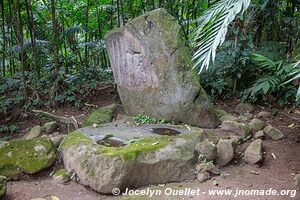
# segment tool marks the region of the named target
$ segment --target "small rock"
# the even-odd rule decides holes
[[[296,174],[298,175],[295,175],[294,179],[295,181],[296,186],[300,186],[300,174]]]
[[[218,166],[215,165],[211,162],[204,162],[200,163],[196,165],[196,169],[198,173],[208,172],[218,175],[220,174],[220,170]]]
[[[204,172],[202,173],[198,173],[197,178],[200,183],[204,182],[212,177],[210,175],[208,172]]]
[[[53,180],[58,183],[61,184],[62,184],[66,183],[70,181],[70,174],[66,171],[68,170],[62,169],[61,169],[57,171],[52,175]]]
[[[238,117],[238,121],[242,122],[246,122],[252,119],[253,119],[254,116],[250,113],[246,113]]]
[[[34,147],[34,150],[37,152],[46,151],[46,147],[42,145],[38,145]]]
[[[23,139],[27,140],[36,138],[41,136],[42,132],[42,127],[38,125],[36,126],[35,126],[30,130],[31,131],[27,133],[23,138]]]
[[[7,178],[3,176],[0,176],[0,198],[4,196],[6,194],[7,184]]]
[[[254,119],[251,120],[248,125],[249,125],[249,126],[253,131],[257,131],[261,130],[267,126],[267,124],[263,121],[259,119],[254,118]]]
[[[49,134],[55,131],[58,127],[58,123],[54,121],[52,122],[45,123],[43,127],[42,126],[42,130],[46,133],[44,134]]]
[[[248,146],[248,147],[245,152],[244,160],[249,163],[251,164],[255,164],[261,161],[263,157],[263,149],[262,140],[258,139],[254,141]]]
[[[266,111],[262,111],[258,113],[257,116],[259,118],[269,118],[272,114],[270,112]]]
[[[262,139],[263,140],[265,136],[264,132],[261,130],[259,131],[254,134],[254,138],[257,139]]]
[[[236,112],[240,114],[251,113],[253,110],[254,109],[252,105],[247,103],[241,103],[237,105],[235,109]]]
[[[107,106],[99,108],[96,110],[91,114],[84,119],[83,123],[83,127],[90,126],[94,125],[92,124],[97,124],[99,125],[110,122],[113,120],[113,114],[117,108],[117,106],[116,104],[112,104]]]
[[[54,136],[50,136],[50,138],[53,144],[57,147],[59,147],[59,146],[62,141],[66,136],[67,135],[61,134]]]
[[[216,159],[217,155],[217,147],[212,143],[208,141],[203,141],[199,143],[195,146],[195,151],[199,154],[197,155],[202,155],[207,161],[211,161]]]
[[[220,121],[222,122],[226,120],[231,121],[236,121],[237,123],[238,119],[238,118],[234,116],[228,114],[226,115],[222,115],[224,116],[220,117]]]
[[[284,136],[284,134],[279,130],[269,125],[270,126],[267,126],[263,129],[264,133],[274,140],[279,140],[283,138]]]
[[[222,167],[229,163],[234,157],[234,148],[233,141],[228,139],[220,139],[220,140],[217,145],[217,163]]]
[[[239,135],[244,138],[246,138],[252,134],[252,132],[251,128],[243,123],[233,122],[235,121],[228,121],[226,120],[222,122],[221,129],[228,131],[230,131]]]

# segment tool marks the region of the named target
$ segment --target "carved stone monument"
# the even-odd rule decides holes
[[[138,17],[127,23],[124,27],[114,30],[107,34],[106,39],[106,43],[114,76],[117,86],[119,95],[126,113],[130,115],[135,115],[143,113],[148,116],[181,122],[202,127],[216,127],[219,122],[215,112],[199,82],[198,77],[195,72],[191,70],[192,65],[191,61],[191,57],[185,43],[180,26],[174,18],[163,9],[157,9]]]

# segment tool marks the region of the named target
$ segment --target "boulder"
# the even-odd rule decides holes
[[[241,103],[237,105],[235,109],[236,112],[240,114],[251,113],[254,109],[252,105],[248,103]]]
[[[95,144],[92,139],[78,130],[68,134],[61,145],[63,159],[66,170],[75,172],[81,184],[92,188],[102,194],[110,194],[113,188],[118,188],[122,190],[126,188],[133,188],[160,183],[177,182],[189,179],[195,178],[194,169],[197,159],[194,153],[194,149],[196,145],[203,140],[204,136],[202,131],[195,132],[188,134],[180,134],[177,136],[153,136],[141,137],[133,142],[129,142],[126,146],[112,147]],[[136,129],[140,127],[132,127]]]
[[[217,155],[217,150],[216,146],[212,143],[208,141],[203,141],[199,143],[198,143],[195,148],[195,150],[198,154],[200,156],[204,158],[208,161],[211,161],[216,159]]]
[[[26,140],[29,139],[33,139],[41,136],[42,134],[42,127],[40,125],[36,125],[38,126],[34,126],[23,138]]]
[[[272,113],[267,111],[262,111],[257,114],[257,118],[268,118],[272,116]]]
[[[217,115],[218,118],[220,118],[225,115],[229,115],[230,114],[225,111],[225,110],[217,108],[216,107],[215,111]]]
[[[49,134],[54,132],[58,127],[58,123],[55,121],[51,122],[45,123],[43,127],[42,128],[42,129],[45,134]]]
[[[218,164],[222,167],[226,165],[233,159],[235,154],[233,141],[229,139],[220,139],[220,140],[217,145],[217,160],[216,160]]]
[[[275,128],[270,125],[268,126],[266,126],[263,130],[266,135],[274,140],[279,140],[283,138],[284,136],[284,134],[279,130]]]
[[[0,174],[9,178],[13,177],[13,176],[23,172],[30,174],[33,174],[47,168],[52,165],[56,158],[56,149],[55,147],[49,138],[44,138],[40,137],[35,139],[25,140],[14,140],[10,141],[3,146],[0,150]]]
[[[61,169],[57,171],[52,175],[53,180],[57,183],[62,184],[66,183],[70,181],[70,175],[67,170],[63,169]]]
[[[107,34],[105,38],[111,65],[122,105],[126,114],[135,116],[142,113],[151,117],[164,119],[204,127],[216,127],[220,124],[217,115],[205,92],[201,87],[196,72],[192,70],[192,63],[188,48],[185,41],[181,27],[177,22],[177,20],[163,9],[157,9],[146,13],[130,21],[123,27],[112,31]]]
[[[7,178],[3,176],[0,175],[0,195],[0,199],[3,199],[1,197],[2,197],[6,194],[7,184]]]
[[[210,173],[206,172],[200,172],[202,173],[198,173],[197,178],[200,183],[204,182],[209,179],[211,178]]]
[[[248,147],[245,152],[244,159],[247,162],[251,164],[255,164],[261,161],[262,161],[263,155],[263,149],[262,140],[258,139],[256,140],[254,140]]]
[[[263,129],[268,125],[262,120],[254,118],[254,119],[251,120],[248,124],[250,128],[254,131],[259,131]]]
[[[239,122],[225,120],[225,121],[222,122],[221,129],[235,133],[243,138],[247,138],[247,137],[251,136],[252,132],[250,127],[247,125],[243,123],[239,123]]]
[[[116,104],[113,104],[108,106],[102,107],[98,109],[84,119],[83,123],[83,127],[90,126],[97,124],[97,125],[107,123],[112,121],[113,117],[113,115],[117,107]]]
[[[254,138],[257,139],[261,139],[262,141],[265,137],[265,135],[263,131],[261,130],[259,131],[254,134]]]

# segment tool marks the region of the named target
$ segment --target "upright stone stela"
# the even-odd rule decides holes
[[[161,118],[203,127],[216,127],[219,122],[214,110],[199,82],[198,77],[195,72],[191,70],[192,64],[188,49],[185,45],[185,41],[180,26],[175,19],[163,9],[157,9],[138,17],[127,23],[124,27],[111,31],[105,38],[111,65],[121,101],[123,105],[125,112],[130,115],[137,115],[142,113],[155,118]]]

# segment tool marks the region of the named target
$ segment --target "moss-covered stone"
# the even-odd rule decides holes
[[[26,173],[31,174],[38,172],[52,165],[56,158],[56,150],[50,139],[45,137],[46,138],[40,138],[28,140],[17,140],[11,141],[4,145],[0,150],[0,174],[9,178],[22,172]]]
[[[0,198],[4,196],[6,192],[7,184],[7,178],[3,176],[0,176]]]
[[[42,132],[42,127],[38,125],[36,126],[35,126],[22,138],[27,139],[33,139],[38,137],[41,136]]]
[[[42,128],[43,131],[47,134],[49,134],[55,131],[58,127],[58,123],[56,121],[52,121],[52,122],[45,123],[43,127]]]
[[[83,123],[83,127],[90,126],[94,124],[101,124],[111,122],[113,118],[113,114],[116,108],[116,105],[114,104],[112,105],[100,108],[95,111],[90,115],[87,117],[85,119]]]
[[[59,169],[61,170],[56,171],[52,176],[55,182],[62,184],[66,183],[70,181],[70,175],[67,170],[63,169]]]
[[[125,146],[119,147],[108,147],[96,144],[94,144],[92,140],[79,131],[75,131],[68,134],[68,135],[61,145],[61,149],[66,149],[73,146],[81,145],[92,146],[98,149],[100,154],[107,156],[120,157],[125,160],[129,160],[137,158],[140,154],[145,153],[150,151],[154,151],[165,147],[172,142],[177,138],[183,138],[187,139],[195,137],[200,137],[201,141],[203,138],[203,132],[199,131],[193,132],[189,134],[184,134],[176,136],[168,136],[150,137],[146,137],[142,139],[138,140],[131,144]]]

